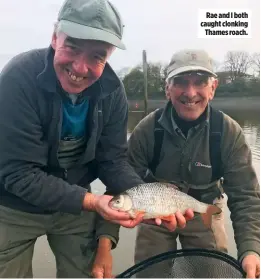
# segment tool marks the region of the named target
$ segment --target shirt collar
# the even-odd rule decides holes
[[[171,134],[174,131],[180,130],[173,116],[173,112],[174,108],[171,102],[172,101],[168,101],[163,111],[162,115],[159,120],[159,122],[162,126],[164,128],[170,132]],[[210,106],[208,103],[207,110],[207,116],[205,121],[203,121],[204,124],[202,125],[209,125],[210,110]],[[195,129],[196,129],[200,128],[202,123],[195,127]]]

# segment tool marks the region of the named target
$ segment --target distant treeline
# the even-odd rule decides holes
[[[216,97],[221,96],[237,97],[246,96],[260,96],[260,56],[258,52],[251,55],[249,53],[241,51],[229,51],[226,55],[223,63],[214,62],[214,69],[218,76],[219,81],[219,85],[216,91]],[[148,95],[149,99],[165,99],[166,64],[160,63],[148,63],[147,81],[148,87]],[[144,98],[144,78],[142,65],[137,65],[126,74],[122,78],[126,90],[127,96],[129,100],[140,100]]]

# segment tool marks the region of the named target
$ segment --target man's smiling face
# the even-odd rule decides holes
[[[183,119],[188,121],[192,121],[198,119],[205,110],[209,102],[213,99],[216,87],[217,87],[218,81],[215,79],[210,78],[209,74],[205,73],[198,74],[191,72],[193,73],[180,75],[172,78],[167,82],[166,87],[166,94],[167,98],[171,101],[178,115]]]
[[[55,52],[54,59],[54,68],[58,79],[63,89],[70,94],[78,94],[90,86],[99,79],[102,74],[107,61],[115,48],[115,47],[105,42],[100,41],[76,39],[68,36],[61,32],[53,34],[52,40],[51,44]]]

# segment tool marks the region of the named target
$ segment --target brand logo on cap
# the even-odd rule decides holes
[[[191,58],[192,60],[196,60],[197,59],[197,55],[195,53],[191,53]]]

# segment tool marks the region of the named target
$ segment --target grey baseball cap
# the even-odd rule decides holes
[[[122,42],[123,29],[123,25],[121,17],[119,13],[113,5],[109,1],[105,0],[65,0],[59,12],[58,17],[58,29],[63,32],[67,35],[74,38],[82,39],[97,40],[106,42],[111,44],[121,49],[126,49],[125,45]]]
[[[198,50],[188,49],[186,50],[179,51],[175,53],[174,53],[168,66],[167,67],[167,79],[186,72],[193,71],[202,71],[207,72],[216,77],[218,76],[214,73],[213,67],[213,63],[207,52],[203,50]]]

